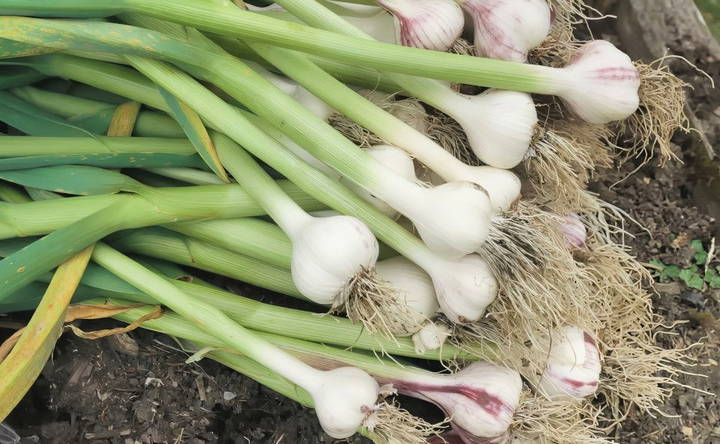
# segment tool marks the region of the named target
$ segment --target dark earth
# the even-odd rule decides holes
[[[321,432],[313,413],[211,360],[185,365],[186,355],[171,338],[138,329],[125,337],[88,341],[67,334],[62,337],[50,361],[28,395],[6,421],[23,437],[22,443],[221,443],[320,443],[333,441]],[[708,143],[703,144],[696,135],[677,135],[675,151],[679,158],[661,168],[655,160],[628,177],[638,166],[632,162],[617,170],[602,171],[591,188],[605,200],[627,211],[639,225],[628,224],[627,230],[635,236],[626,240],[641,262],[649,264],[654,260],[683,267],[690,266],[694,254],[689,241],[701,240],[707,250],[717,237],[720,251],[719,196],[712,188],[720,182],[717,166],[707,159],[706,146],[717,146],[720,133],[720,93],[709,88],[709,80],[684,63],[672,61],[672,69],[695,88],[690,93],[690,108],[697,113],[696,126],[701,125]],[[668,322],[683,321],[670,336],[658,337],[664,345],[685,346],[702,343],[689,351],[695,365],[685,370],[698,376],[682,375],[677,382],[692,388],[678,387],[662,408],[663,414],[653,418],[633,413],[613,435],[619,443],[720,443],[720,365],[720,290],[693,291],[678,281],[656,285],[655,308]],[[719,80],[720,60],[704,42],[694,41],[695,31],[684,33],[679,25],[672,38],[665,41],[671,52],[682,56]],[[613,20],[593,24],[594,36],[618,40]],[[85,321],[81,326],[90,330],[115,325],[110,321]],[[608,12],[617,11],[617,1],[598,1],[593,4]],[[671,10],[662,26],[672,27],[677,10]],[[671,7],[688,6],[686,1],[663,1]],[[17,316],[0,320],[21,322],[27,318]],[[11,330],[0,330],[0,340],[9,334]],[[644,3],[629,0],[628,4]]]

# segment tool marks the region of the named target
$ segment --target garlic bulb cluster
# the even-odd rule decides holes
[[[519,404],[522,387],[522,381],[518,372],[501,366],[483,362],[476,362],[452,375],[437,375],[392,382],[399,392],[427,399],[440,407],[452,421],[454,430],[461,435],[482,438],[493,438],[503,436],[511,424],[515,410]]]
[[[373,158],[396,173],[400,176],[412,182],[416,182],[415,168],[413,160],[405,151],[390,145],[376,145],[366,150]],[[358,195],[370,203],[391,218],[396,218],[399,214],[395,209],[383,201],[375,197],[364,189],[348,179],[342,178],[341,181]]]
[[[309,391],[313,399],[316,413],[323,430],[335,439],[343,439],[352,436],[361,427],[368,416],[375,408],[380,391],[377,381],[364,371],[354,367],[342,367],[333,370],[323,371],[317,377],[313,388]]]
[[[591,335],[579,328],[568,326],[557,330],[552,334],[549,354],[540,384],[540,388],[543,394],[555,399],[568,398],[580,399],[594,394],[598,387],[601,370],[600,356],[597,344]]]
[[[478,56],[517,62],[526,62],[529,51],[542,43],[549,34],[552,22],[552,15],[547,0],[461,0],[461,6],[473,21],[475,51]]]
[[[631,59],[611,43],[603,40],[595,40],[585,44],[572,59],[567,66],[561,69],[557,84],[558,94],[574,113],[587,122],[597,124],[604,124],[625,119],[634,113],[639,105],[639,96],[640,76]]]
[[[435,315],[439,308],[435,294],[433,283],[429,275],[416,265],[403,257],[399,256],[394,258],[384,260],[377,263],[375,269],[378,277],[382,280],[387,281],[394,290],[399,303],[411,310],[410,324],[391,326],[392,332],[400,336],[406,336],[417,332],[429,319]],[[397,316],[388,316],[388,322],[409,317],[404,314]]]
[[[498,289],[498,284],[490,268],[485,260],[477,254],[471,254],[457,260],[437,262],[430,267],[424,267],[432,277],[435,287],[436,296],[442,312],[454,323],[464,323],[478,321],[483,316],[488,305],[492,303],[497,295]]]
[[[342,297],[346,291],[347,284],[356,276],[370,269],[375,265],[379,251],[379,246],[375,237],[365,224],[353,217],[346,216],[316,217],[309,216],[298,227],[288,232],[293,242],[293,251],[291,263],[291,271],[294,283],[302,295],[319,304],[328,305],[345,303]]]
[[[397,42],[405,46],[441,51],[447,51],[461,35],[464,27],[464,16],[461,8],[452,0],[376,0],[377,3],[391,13],[395,17],[397,25]]]
[[[577,213],[570,213],[563,217],[563,221],[561,227],[567,245],[573,248],[579,249],[585,246],[587,239],[587,230],[580,217]]]
[[[453,104],[444,108],[464,129],[473,152],[483,163],[498,168],[508,169],[517,166],[525,157],[538,124],[537,112],[531,96],[525,93],[500,90],[488,90],[483,93],[475,96],[456,94],[447,98]]]

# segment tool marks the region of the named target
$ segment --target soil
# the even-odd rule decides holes
[[[22,438],[23,443],[231,443],[318,443],[333,442],[319,427],[311,411],[210,360],[185,365],[186,356],[170,338],[139,329],[126,336],[124,341],[113,339],[86,341],[67,334],[61,338],[51,359],[33,388],[6,421]],[[698,143],[696,138],[681,135],[675,138],[678,160],[661,167],[653,161],[629,176],[638,166],[631,163],[618,170],[602,171],[592,189],[605,200],[627,211],[637,223],[626,226],[633,236],[626,241],[643,264],[656,260],[682,267],[689,265],[693,255],[688,242],[699,238],[707,247],[716,239],[720,250],[720,223],[715,219],[713,205],[720,205],[718,196],[707,194],[708,177],[698,172]],[[655,308],[669,323],[681,322],[671,334],[657,337],[661,344],[687,346],[694,365],[685,369],[689,374],[678,377],[680,385],[655,418],[635,413],[616,431],[615,439],[621,443],[720,443],[720,356],[720,290],[690,291],[679,282],[656,285]],[[718,146],[720,131],[720,97],[695,70],[673,66],[684,79],[696,87],[691,94],[691,108],[701,110],[703,126],[709,146]],[[671,49],[717,77],[718,61],[698,52],[693,42],[679,39]],[[82,327],[92,329],[114,325],[111,321],[85,321]],[[600,26],[595,34],[615,38],[613,29]],[[0,330],[0,340],[9,332]],[[612,9],[612,0],[604,4]]]

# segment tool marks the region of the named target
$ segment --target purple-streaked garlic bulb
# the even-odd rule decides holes
[[[464,10],[473,20],[474,40],[476,55],[483,57],[519,62],[526,62],[529,51],[538,46],[546,39],[550,31],[552,20],[551,10],[546,0],[458,0]]]
[[[461,8],[452,0],[376,0],[377,4],[383,7],[395,17],[397,24],[396,28],[398,33],[397,40],[401,45],[440,51],[446,51],[452,47],[463,31],[464,23],[464,16]]]
[[[634,113],[639,105],[640,76],[631,59],[611,43],[603,40],[595,40],[585,44],[562,70],[561,76],[554,80],[556,92],[574,113],[587,122],[597,124],[602,124],[625,119]]]
[[[561,225],[561,229],[567,244],[572,248],[579,249],[585,246],[587,239],[587,230],[580,217],[577,213],[569,213],[563,217],[563,221]]]
[[[573,398],[580,399],[593,395],[598,388],[601,369],[600,355],[597,343],[590,334],[577,327],[568,326],[558,329],[552,334],[549,354],[540,384],[542,393],[553,399]]]

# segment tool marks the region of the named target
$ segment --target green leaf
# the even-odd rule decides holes
[[[718,272],[716,270],[712,269],[708,269],[705,273],[704,278],[705,281],[709,283],[710,282],[715,278],[718,276]]]
[[[710,287],[711,288],[716,289],[720,288],[720,276],[716,276],[715,278],[711,279],[708,283],[708,284]]]
[[[0,171],[17,170],[62,165],[84,165],[108,168],[153,168],[176,167],[205,167],[198,155],[185,155],[158,153],[100,153],[98,154],[74,154],[50,156],[33,156],[8,158],[4,159],[0,158]]]
[[[0,178],[21,185],[61,193],[79,195],[106,194],[115,193],[122,191],[131,191],[138,188],[139,183],[133,179],[118,172],[94,167],[69,165],[71,166],[58,166],[8,171],[0,171]]]
[[[684,269],[679,273],[679,278],[684,282],[687,287],[696,289],[701,290],[704,288],[704,281],[702,277],[698,273],[693,271],[690,269]]]
[[[157,87],[170,109],[170,113],[182,128],[186,135],[202,158],[212,171],[225,182],[229,184],[229,179],[225,170],[218,156],[214,145],[200,117],[194,111],[163,88]]]
[[[695,251],[694,260],[696,264],[704,265],[707,259],[708,255],[704,248],[702,241],[697,239],[690,242],[690,247]]]
[[[20,99],[14,95],[4,91],[0,91],[0,120],[17,129],[31,136],[43,136],[47,137],[51,136],[66,137],[83,137],[93,134],[88,131],[78,126],[72,125],[59,116],[54,115]]]
[[[48,76],[30,68],[17,66],[10,66],[8,67],[3,67],[3,72],[0,76],[0,89],[6,89],[24,86],[32,84],[40,80],[47,78]]]
[[[681,272],[681,270],[678,266],[674,265],[670,265],[672,266],[667,266],[663,271],[666,276],[672,279],[677,279]]]

